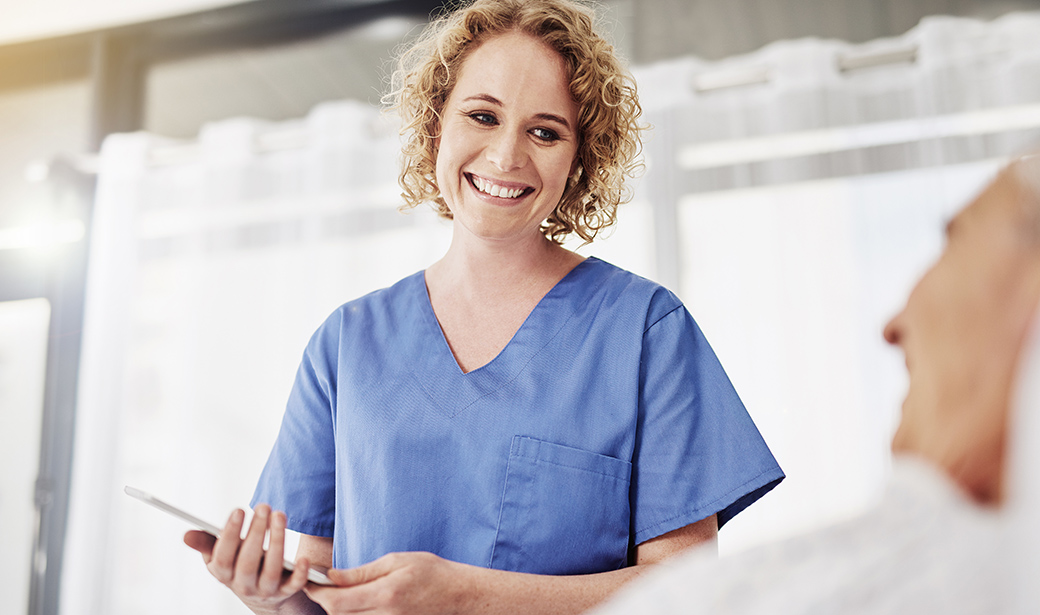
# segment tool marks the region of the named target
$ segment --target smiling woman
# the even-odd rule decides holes
[[[593,30],[593,12],[569,0],[479,0],[434,23],[406,58],[393,83],[407,138],[401,182],[407,206],[429,201],[452,225],[452,241],[442,258],[391,286],[347,303],[330,315],[307,344],[279,434],[253,497],[256,514],[242,540],[243,514],[233,513],[221,539],[191,531],[184,540],[202,553],[210,572],[257,612],[382,612],[577,613],[600,601],[643,570],[690,546],[713,542],[718,529],[784,478],[697,324],[672,292],[594,257],[585,258],[560,245],[572,233],[588,242],[614,222],[639,145],[636,91],[606,42]],[[298,573],[284,577],[280,566],[285,528],[301,532]],[[337,587],[308,586],[303,572],[310,563],[326,567]],[[263,558],[268,530],[272,556]]]

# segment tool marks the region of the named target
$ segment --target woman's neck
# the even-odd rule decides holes
[[[539,243],[523,249],[501,243],[464,246],[454,242],[445,256],[426,270],[425,279],[432,308],[459,367],[465,373],[487,364],[501,352],[541,299],[584,258],[546,240],[542,237]]]
[[[460,241],[456,235],[445,255],[427,269],[427,283],[453,289],[457,292],[514,295],[525,290],[544,293],[585,258],[551,242],[543,236],[522,242],[516,241]]]

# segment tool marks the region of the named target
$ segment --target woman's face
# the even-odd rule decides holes
[[[578,143],[577,106],[571,98],[563,57],[542,42],[525,34],[510,32],[491,37],[472,52],[463,63],[455,86],[444,106],[437,156],[436,177],[439,189],[455,220],[455,231],[488,240],[503,241],[527,240],[540,236],[539,226],[559,202],[574,164]]]

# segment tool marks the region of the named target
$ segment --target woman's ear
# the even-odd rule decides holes
[[[578,158],[576,157],[570,169],[567,181],[568,187],[575,185],[581,177],[583,169]]]

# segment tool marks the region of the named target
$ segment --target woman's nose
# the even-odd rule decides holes
[[[523,167],[526,161],[526,154],[522,137],[508,130],[499,130],[493,138],[487,149],[486,157],[501,171],[511,171]]]

